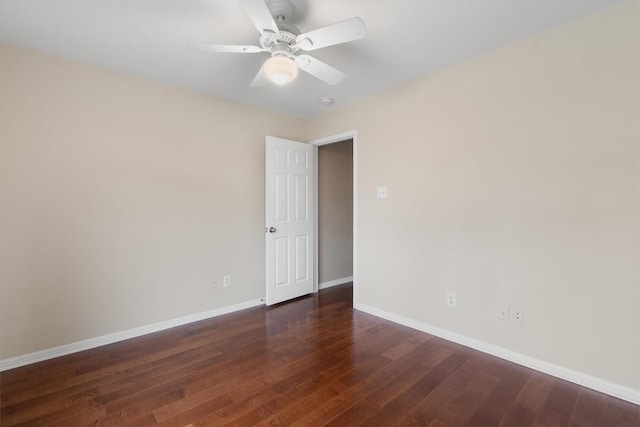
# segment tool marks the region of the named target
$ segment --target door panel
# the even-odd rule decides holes
[[[308,236],[302,236],[298,235],[296,238],[296,281],[300,281],[307,280],[309,275],[308,270]]]
[[[296,209],[296,221],[308,221],[309,190],[308,180],[308,176],[295,175],[295,193],[296,201],[295,205]]]
[[[267,136],[266,141],[266,222],[266,286],[267,306],[314,292],[313,291],[313,270],[314,228],[313,217],[314,211],[312,194],[314,174],[313,167],[313,145]]]

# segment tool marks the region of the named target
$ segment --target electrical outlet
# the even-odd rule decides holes
[[[500,309],[499,319],[502,320],[509,321],[510,317],[510,310],[509,306],[502,306]]]
[[[225,275],[223,278],[223,287],[230,287],[231,285],[231,275]]]
[[[511,321],[516,323],[523,324],[524,322],[523,312],[522,308],[517,308],[511,307],[510,310],[510,319]]]
[[[451,307],[456,307],[457,302],[456,299],[456,294],[451,292],[449,292],[446,294],[447,300],[447,305]]]

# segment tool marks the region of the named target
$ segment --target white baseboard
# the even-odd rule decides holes
[[[353,276],[350,276],[346,277],[324,282],[318,284],[319,290],[320,290],[335,286],[340,285],[354,281],[353,280]]]
[[[256,299],[203,312],[155,323],[148,325],[105,335],[31,353],[10,358],[0,360],[0,372],[7,370],[66,355],[129,339],[198,321],[223,315],[264,304],[264,300],[260,299]]]
[[[355,303],[354,308],[360,311],[436,336],[530,368],[606,394],[640,405],[640,391],[580,372],[576,371],[548,362],[534,358],[491,344],[430,325],[360,303]]]

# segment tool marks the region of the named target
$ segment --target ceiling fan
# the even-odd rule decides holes
[[[242,6],[260,34],[259,45],[197,45],[197,49],[219,53],[255,53],[268,52],[271,56],[265,62],[252,82],[251,86],[262,86],[270,81],[282,85],[295,79],[300,69],[330,85],[338,84],[346,76],[342,72],[307,54],[296,54],[300,51],[310,51],[359,39],[366,37],[366,26],[360,17],[355,17],[302,34],[298,28],[287,22],[293,11],[293,5],[290,0],[263,0],[239,0]]]

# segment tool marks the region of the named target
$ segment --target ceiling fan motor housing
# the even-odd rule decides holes
[[[296,41],[298,36],[301,32],[297,27],[287,22],[293,13],[294,7],[290,0],[269,0],[266,4],[280,32],[279,36],[269,31],[264,31],[259,40],[262,48],[269,50],[273,53],[273,47],[279,44],[284,44],[288,46],[291,53],[298,49],[291,48]]]
[[[281,34],[277,35],[270,31],[264,31],[260,37],[259,42],[262,48],[269,50],[275,45],[279,43],[283,43],[287,45],[292,45],[296,42],[297,36],[300,32],[298,29],[288,24],[287,27],[293,27],[291,28],[284,28],[279,25],[280,33]]]

